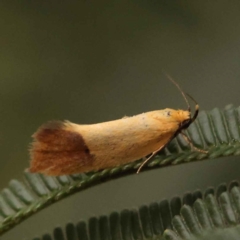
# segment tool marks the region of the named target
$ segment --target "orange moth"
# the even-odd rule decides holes
[[[92,171],[114,167],[140,159],[151,154],[140,166],[137,172],[138,173],[146,162],[147,162],[170,142],[176,136],[181,133],[186,141],[193,146],[188,137],[181,131],[187,128],[197,117],[199,109],[198,105],[192,97],[188,95],[196,104],[193,116],[191,116],[190,108],[185,94],[176,82],[168,76],[168,77],[179,89],[188,105],[188,110],[180,110],[168,109],[152,111],[133,116],[111,121],[89,125],[77,124],[67,121],[55,121],[49,122],[41,126],[33,135],[33,142],[30,151],[31,158],[29,172],[36,172],[57,176]],[[197,149],[198,151],[205,152],[204,150]]]

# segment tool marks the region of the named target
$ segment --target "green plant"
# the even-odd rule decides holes
[[[89,239],[88,235],[90,232],[90,239],[99,239],[96,235],[101,233],[100,239],[106,239],[111,235],[115,239],[128,239],[130,235],[135,239],[154,238],[179,239],[171,229],[175,229],[180,236],[185,237],[191,237],[185,235],[184,224],[189,222],[188,231],[198,235],[203,234],[203,231],[198,230],[199,217],[196,224],[191,207],[203,217],[213,209],[219,209],[220,206],[219,215],[222,220],[223,224],[218,225],[212,225],[213,219],[206,216],[201,223],[199,229],[209,229],[213,226],[222,228],[238,224],[238,216],[240,211],[238,204],[240,197],[238,184],[234,183],[229,189],[230,194],[225,187],[221,194],[214,197],[214,192],[206,192],[206,198],[200,201],[202,194],[201,192],[191,194],[193,195],[191,203],[177,198],[175,200],[152,204],[147,207],[143,206],[136,212],[128,210],[118,213],[113,213],[109,216],[109,220],[111,227],[109,231],[106,227],[106,221],[107,217],[90,219],[88,224],[84,221],[79,223],[77,229],[91,228],[89,232],[82,231],[81,239]],[[22,182],[15,180],[10,181],[9,187],[4,189],[0,195],[0,215],[1,219],[0,232],[3,233],[33,214],[61,199],[102,182],[134,173],[142,161],[138,161],[129,164],[111,169],[106,169],[101,171],[77,175],[57,177],[49,177],[37,174],[24,173],[25,180]],[[187,131],[189,137],[195,146],[208,150],[207,154],[191,150],[188,144],[179,136],[171,142],[165,150],[160,152],[145,168],[146,171],[154,168],[206,159],[209,159],[240,154],[240,137],[239,133],[240,121],[240,107],[234,108],[231,104],[222,111],[216,108],[209,112],[203,111],[200,113],[198,119],[191,125]],[[159,225],[149,212],[158,213],[157,208],[161,212],[165,212],[159,221],[168,223]],[[230,213],[229,211],[223,211],[226,206],[230,207],[232,202],[234,203],[233,208],[233,212],[237,217],[232,221],[225,212]],[[206,207],[208,201],[220,200],[223,198],[222,204],[218,205],[217,201],[209,208]],[[120,230],[117,226],[121,226],[121,220],[124,225],[126,236],[122,238],[123,234],[118,234]],[[101,228],[106,228],[106,232],[95,233],[94,229]],[[68,229],[76,229],[72,224],[66,226],[66,230],[72,232]],[[56,236],[61,235],[61,228],[54,231]],[[132,224],[134,216],[136,217],[136,222],[139,222],[139,226]],[[186,214],[183,221],[177,214]],[[185,203],[190,206],[182,206]],[[135,230],[136,235],[132,236]],[[233,229],[235,233],[239,231]],[[59,237],[55,239],[65,239]]]

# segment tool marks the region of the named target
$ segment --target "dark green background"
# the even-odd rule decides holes
[[[164,75],[163,71],[168,73],[189,93],[198,101],[202,109],[210,110],[214,107],[223,107],[229,103],[239,106],[240,68],[240,1],[139,1],[135,0],[129,1],[100,0],[96,1],[52,1],[0,1],[0,69],[0,108],[1,112],[0,127],[0,144],[1,148],[0,187],[4,188],[11,178],[20,178],[23,170],[29,165],[28,149],[32,133],[44,122],[55,119],[68,120],[79,123],[92,123],[110,120],[167,107],[176,108],[186,108],[184,101],[174,85],[169,82]],[[53,226],[64,223],[67,219],[77,219],[75,212],[78,199],[86,198],[85,205],[78,207],[79,211],[78,219],[100,213],[93,210],[91,203],[104,213],[112,202],[121,204],[110,208],[112,210],[133,206],[157,200],[154,196],[145,193],[152,188],[151,182],[161,190],[160,198],[171,197],[174,192],[179,194],[198,185],[196,180],[187,181],[186,165],[173,168],[181,172],[171,175],[174,182],[186,184],[181,188],[174,184],[176,188],[169,192],[160,185],[166,183],[164,171],[175,171],[170,168],[166,170],[154,170],[155,178],[151,178],[151,171],[138,176],[130,176],[128,181],[126,179],[115,182],[105,184],[108,192],[121,191],[121,198],[107,197],[100,187],[96,187],[59,203],[58,207],[46,209],[5,235],[6,240],[16,236],[20,239],[26,239],[51,230]],[[188,164],[196,174],[204,173],[205,180],[210,165],[203,163]],[[219,165],[213,161],[223,176],[231,177],[232,173],[224,174],[226,160]],[[211,175],[212,181],[217,184],[218,176]],[[134,202],[129,193],[138,200]],[[39,224],[42,220],[48,227]],[[71,214],[66,216],[67,209]],[[54,220],[52,214],[56,214]]]

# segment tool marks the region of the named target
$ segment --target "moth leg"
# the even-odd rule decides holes
[[[185,133],[181,132],[180,133],[185,140],[190,146],[193,150],[194,149],[199,152],[207,154],[209,152],[204,150],[203,150],[196,147],[195,147],[191,141]]]
[[[160,148],[153,152],[152,153],[147,159],[142,162],[138,169],[136,173],[139,174],[139,173],[144,165],[153,157],[161,150],[169,143],[167,141],[167,144],[161,146]]]

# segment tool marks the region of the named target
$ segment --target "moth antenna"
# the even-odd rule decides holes
[[[172,77],[166,73],[165,74],[170,81],[178,88],[184,98],[186,103],[187,103],[189,113],[190,112],[191,112],[190,104],[189,103],[186,96],[186,92],[185,94],[184,92],[181,88],[178,83],[174,81]]]
[[[189,94],[188,93],[184,93],[197,105],[198,105],[197,101]]]

